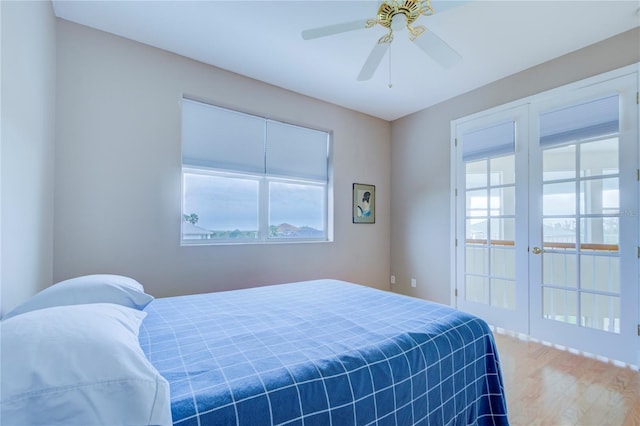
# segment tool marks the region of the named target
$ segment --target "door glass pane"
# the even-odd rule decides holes
[[[516,306],[515,293],[515,281],[492,278],[491,281],[491,305],[497,307],[514,310]]]
[[[543,151],[543,181],[547,181],[565,179],[572,179],[576,177],[576,145],[568,145],[570,146],[565,146],[547,149]]]
[[[498,219],[491,219],[490,221],[491,231],[490,229],[491,237],[491,241],[496,240],[498,244],[502,243],[503,244],[509,242],[513,243],[515,240],[515,218],[500,218]]]
[[[582,214],[615,214],[619,213],[619,179],[617,178],[596,179],[592,179],[581,182],[581,196],[580,209]]]
[[[466,268],[466,272],[471,274],[486,275],[488,272],[488,249],[484,247],[479,247],[467,246],[465,248]]]
[[[493,186],[498,185],[515,184],[515,155],[509,155],[507,156],[492,158],[490,161],[490,170],[491,168],[490,183]]]
[[[575,248],[577,228],[575,217],[564,217],[562,218],[549,218],[543,219],[543,243],[544,247],[563,249],[569,248],[573,249]]]
[[[581,219],[580,239],[583,246],[582,248],[586,250],[593,250],[618,251],[619,237],[619,217],[605,217],[603,218],[585,218]]]
[[[547,183],[543,184],[543,215],[574,215],[576,212],[576,184],[572,180],[571,182],[551,183]]]
[[[620,297],[603,295],[581,292],[580,304],[581,319],[580,323],[582,326],[615,333],[620,333]]]
[[[487,219],[466,219],[466,238],[467,242],[486,242],[488,234],[488,223]]]
[[[577,288],[576,271],[576,263],[577,255],[558,253],[543,253],[543,284],[548,286],[574,288]]]
[[[619,170],[618,138],[610,138],[581,144],[580,149],[580,177],[600,176],[605,175],[618,174]]]
[[[469,162],[465,164],[466,173],[465,175],[466,189],[472,188],[485,187],[487,186],[487,160],[482,160],[476,161]]]
[[[496,188],[490,190],[490,216],[505,215],[515,215],[515,187],[511,186],[510,187]]]
[[[466,300],[479,303],[489,304],[489,280],[487,277],[483,277],[467,275],[466,278],[466,283],[465,290]]]
[[[575,291],[565,290],[545,287],[543,290],[543,312],[544,318],[568,323],[573,324],[577,324],[577,292]]]
[[[585,255],[580,255],[580,285],[582,289],[616,293],[620,293],[620,262],[619,257],[609,256]]]
[[[515,252],[514,248],[505,248],[492,246],[490,250],[491,266],[492,275],[498,277],[509,279],[515,279]]]
[[[482,217],[487,216],[488,210],[488,192],[485,188],[480,190],[472,190],[466,191],[466,217]]]

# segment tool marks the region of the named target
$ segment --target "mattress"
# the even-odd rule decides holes
[[[482,319],[443,305],[337,280],[317,280],[230,291],[156,299],[144,309],[148,314],[140,329],[139,340],[144,353],[170,386],[173,423],[177,425],[493,425],[508,424],[505,396],[498,355],[491,330]]]

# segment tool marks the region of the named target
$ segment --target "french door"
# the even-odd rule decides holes
[[[458,186],[456,199],[458,216],[456,237],[457,253],[456,275],[458,296],[457,301],[458,308],[474,313],[496,326],[523,333],[528,332],[528,291],[526,271],[528,270],[526,250],[527,238],[527,155],[525,142],[528,136],[528,107],[519,107],[467,121],[458,126]]]
[[[456,283],[458,308],[477,314],[491,324],[557,344],[636,365],[640,363],[638,345],[639,268],[638,165],[638,135],[637,74],[633,73],[531,101],[525,105],[460,121],[455,128],[458,143],[456,183]]]
[[[637,75],[628,75],[585,88],[562,98],[532,105],[531,113],[532,121],[530,153],[530,267],[531,301],[530,332],[533,336],[591,353],[638,365],[638,136]]]

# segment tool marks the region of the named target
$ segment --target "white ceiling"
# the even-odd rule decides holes
[[[397,32],[390,50],[371,80],[359,82],[355,79],[375,43],[387,31],[381,26],[305,41],[301,37],[301,30],[344,22],[375,17],[378,6],[377,0],[344,1],[340,0],[259,1],[156,1],[152,0],[120,1],[53,0],[54,11],[58,17],[144,43],[296,92],[388,120],[397,119],[478,87],[633,28],[640,25],[640,1],[548,0],[473,1],[431,0],[436,13],[429,17],[422,16],[414,23],[425,25],[457,51],[464,59],[453,68],[445,70],[408,40],[407,31]]]

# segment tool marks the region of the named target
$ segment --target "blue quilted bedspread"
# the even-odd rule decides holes
[[[502,378],[493,335],[485,322],[473,316],[439,304],[335,280],[319,280],[224,292],[156,299],[145,310],[149,313],[140,330],[140,343],[149,360],[170,383],[173,423],[179,425],[401,425],[467,425],[508,424]]]

